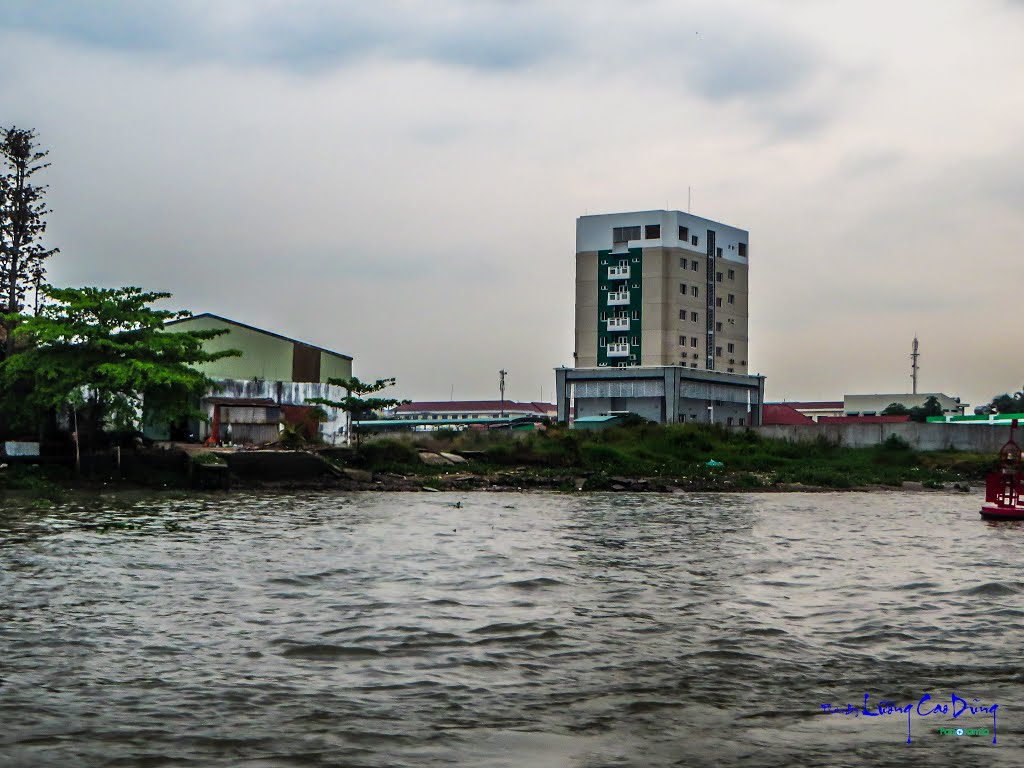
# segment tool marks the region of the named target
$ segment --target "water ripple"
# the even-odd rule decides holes
[[[1024,677],[1017,662],[1024,640],[1023,526],[984,525],[973,497],[890,493],[711,495],[314,494],[188,497],[106,496],[41,510],[8,506],[0,517],[0,766],[527,766],[828,766],[857,763],[887,766],[960,762],[1002,766],[1024,765],[1018,700]],[[822,715],[822,702],[917,701],[925,692],[946,699],[952,694],[1000,703],[999,746],[937,735],[940,721],[916,720],[913,746],[906,746],[906,720]]]

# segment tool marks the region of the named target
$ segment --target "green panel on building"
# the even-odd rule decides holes
[[[642,317],[643,298],[642,293],[643,257],[641,248],[631,248],[626,252],[613,253],[610,249],[598,251],[598,339],[597,360],[598,366],[618,367],[622,365],[635,366],[641,363]],[[619,321],[621,328],[609,328],[609,320]],[[628,294],[628,302],[611,304],[612,300],[623,301],[623,294]]]

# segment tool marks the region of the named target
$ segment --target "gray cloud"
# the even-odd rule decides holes
[[[725,101],[755,97],[775,96],[792,90],[808,79],[823,61],[805,42],[776,35],[768,39],[762,37],[763,30],[751,29],[741,38],[723,35],[724,39],[710,38],[705,50],[694,57],[695,73],[694,84],[703,97],[712,101]]]
[[[917,331],[928,354],[929,385],[977,400],[1020,383],[1020,363],[1005,353],[1015,342],[1004,318],[1021,290],[1013,271],[1021,238],[1021,119],[1012,84],[1024,70],[1014,38],[1016,11],[984,17],[953,4],[900,6],[882,29],[861,6],[745,0],[536,2],[287,2],[283,0],[0,2],[0,84],[8,121],[35,127],[52,152],[50,240],[62,249],[49,274],[57,284],[133,284],[174,293],[174,306],[213,311],[354,355],[359,376],[397,375],[407,397],[487,396],[501,367],[512,371],[513,397],[535,398],[552,383],[551,367],[573,361],[573,219],[586,212],[685,206],[691,183],[696,213],[749,229],[753,240],[751,363],[768,376],[770,396],[831,397],[861,388],[885,391],[905,383],[908,342]],[[958,35],[957,65],[950,68],[950,32],[971,23],[978,34]]]
[[[435,0],[428,7],[418,3],[341,4],[324,0],[294,0],[285,4],[249,0],[245,2],[201,3],[194,0],[98,0],[70,4],[61,0],[9,0],[6,17],[0,26],[86,46],[125,51],[146,51],[177,57],[190,56],[245,65],[273,65],[301,71],[313,71],[343,65],[357,58],[376,55],[400,59],[431,59],[451,66],[497,71],[529,67],[555,54],[564,43],[559,24],[544,24],[542,11],[528,3],[472,2],[465,0]]]

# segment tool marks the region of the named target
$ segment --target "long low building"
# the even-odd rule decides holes
[[[923,406],[928,399],[932,397],[936,398],[944,414],[963,415],[968,404],[962,404],[959,397],[954,397],[941,393],[893,393],[889,394],[870,394],[854,395],[848,394],[844,396],[844,416],[872,416],[879,415],[889,406],[895,403],[902,405],[909,409]]]
[[[406,420],[463,421],[486,419],[503,419],[507,417],[517,417],[534,416],[541,418],[554,418],[557,412],[555,404],[539,402],[517,402],[509,400],[453,400],[449,401],[419,401],[402,404],[391,410],[388,415],[393,418]]]
[[[604,367],[588,368],[555,368],[558,422],[567,422],[574,406],[576,418],[604,416],[629,412],[659,423],[715,423],[740,426],[754,426],[762,424],[765,376],[708,371],[679,366],[632,366],[623,368]]]

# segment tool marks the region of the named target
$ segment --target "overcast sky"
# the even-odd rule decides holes
[[[1024,4],[1021,0],[578,0],[457,0],[353,2],[331,0],[0,0],[0,123],[35,128],[51,152],[49,242],[63,251],[50,262],[49,280],[58,285],[134,285],[173,292],[172,308],[209,311],[352,355],[360,378],[398,377],[401,397],[432,399],[497,397],[498,369],[507,368],[510,399],[552,399],[554,366],[572,365],[575,219],[582,214],[662,208],[684,209],[692,186],[692,213],[749,230],[751,239],[750,364],[766,378],[770,399],[840,399],[844,393],[909,392],[910,340],[921,338],[920,391],[945,391],[975,405],[1024,384],[1021,308],[1024,301]]]

